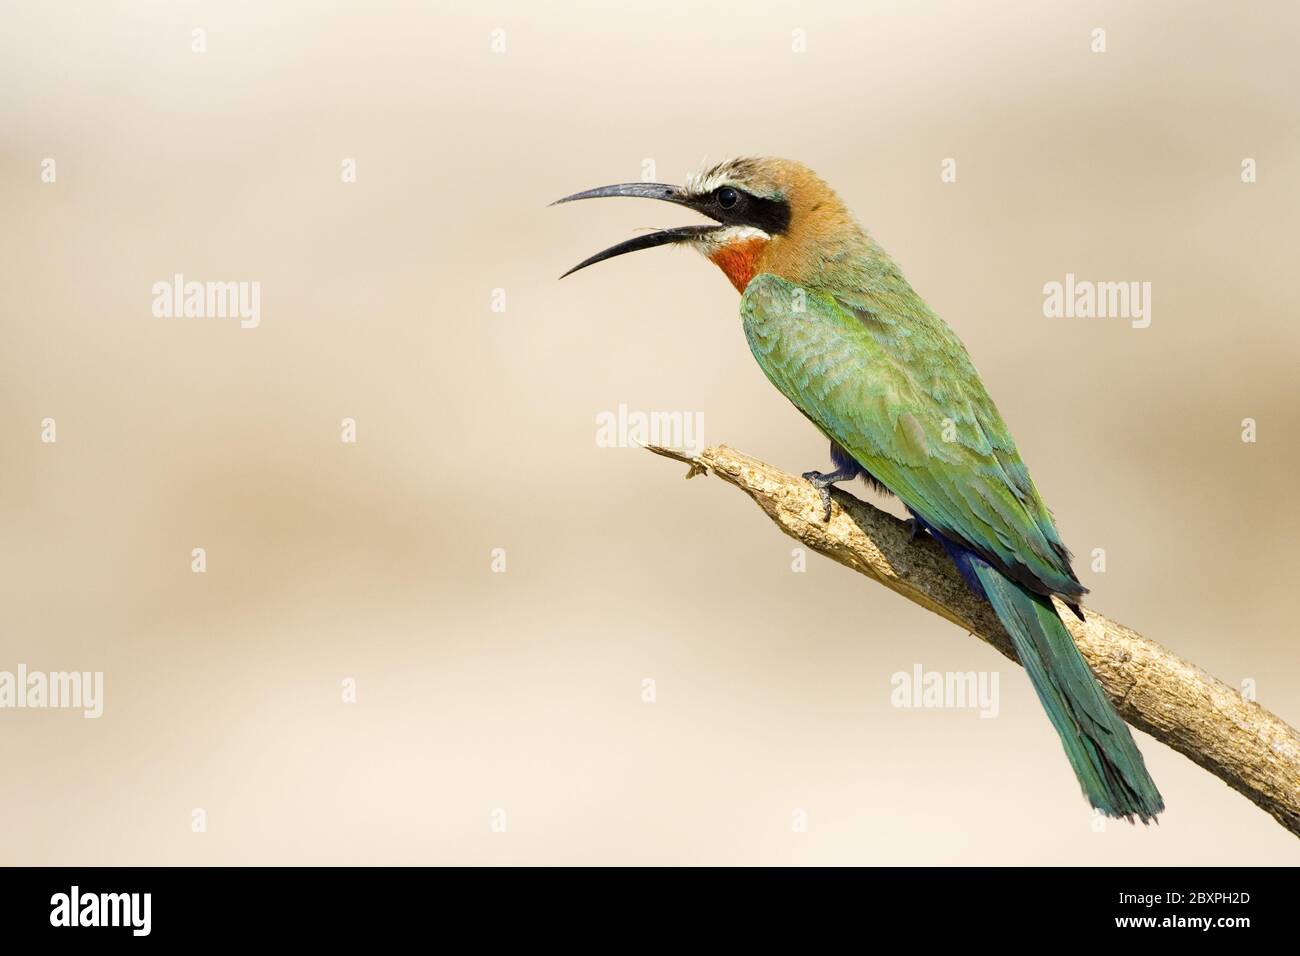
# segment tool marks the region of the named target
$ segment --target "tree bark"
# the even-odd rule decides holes
[[[1136,632],[1087,608],[1084,623],[1056,602],[1080,650],[1120,714],[1127,722],[1180,752],[1264,809],[1293,834],[1300,835],[1300,735],[1285,722],[1223,683]],[[652,452],[691,465],[687,478],[710,472],[747,493],[784,532],[818,552],[870,578],[975,635],[1018,663],[1011,641],[989,605],[968,589],[939,544],[924,534],[911,541],[907,523],[836,488],[835,505],[830,521],[824,522],[821,498],[808,482],[725,446],[710,447],[695,456],[661,446],[647,445]]]

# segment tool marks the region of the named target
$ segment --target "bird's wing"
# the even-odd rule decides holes
[[[740,305],[746,333],[755,357],[771,382],[823,431],[932,528],[966,546],[1032,590],[1075,598],[1084,591],[1070,567],[1069,555],[1005,425],[957,336],[907,286],[872,293],[832,294],[801,287],[768,273],[751,280]]]

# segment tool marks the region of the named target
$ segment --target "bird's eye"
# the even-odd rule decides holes
[[[730,187],[722,187],[716,194],[716,199],[720,207],[724,209],[729,209],[735,206],[740,199],[738,191]]]

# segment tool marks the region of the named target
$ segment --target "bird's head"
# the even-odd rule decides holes
[[[804,281],[840,247],[863,239],[859,227],[830,187],[808,168],[792,161],[768,158],[742,158],[725,161],[688,178],[684,186],[649,183],[628,183],[587,190],[561,199],[556,203],[617,196],[651,198],[685,206],[713,220],[713,224],[681,226],[653,232],[622,242],[579,263],[565,275],[622,254],[667,244],[690,244],[721,268],[736,288],[743,292],[750,279],[764,271],[798,282]]]

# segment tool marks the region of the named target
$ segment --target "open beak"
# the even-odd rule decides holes
[[[594,264],[620,255],[662,245],[686,241],[704,236],[722,227],[718,225],[696,225],[670,228],[640,236],[620,243],[590,257],[566,272],[561,278]],[[648,183],[627,183],[596,188],[577,193],[558,200],[552,205],[583,199],[621,196],[657,199],[682,205],[703,213],[702,205],[688,195],[679,187],[664,184]]]

